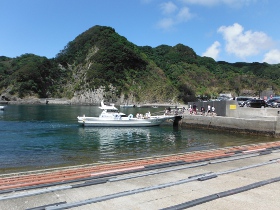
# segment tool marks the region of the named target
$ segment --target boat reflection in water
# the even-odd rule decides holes
[[[92,147],[92,155],[94,155],[93,159],[97,159],[100,161],[117,160],[135,158],[139,158],[159,155],[172,153],[174,148],[176,148],[176,141],[180,141],[180,131],[176,130],[174,132],[172,127],[145,127],[141,128],[129,127],[127,128],[123,127],[119,128],[115,127],[102,127],[96,128],[90,127],[79,127],[80,140],[84,141],[85,146],[90,144],[95,145],[95,148]]]

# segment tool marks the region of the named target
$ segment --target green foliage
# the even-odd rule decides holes
[[[181,85],[180,85],[178,89],[179,89],[179,93],[178,97],[179,101],[183,101],[186,105],[189,102],[194,101],[198,100],[197,99],[196,95],[192,88],[190,88],[187,84],[183,84]]]
[[[50,94],[56,92],[53,88],[56,82],[60,81],[65,75],[57,66],[53,59],[47,59],[46,57],[42,57],[31,54],[25,54],[16,58],[11,61],[10,67],[6,67],[6,77],[0,82],[1,88],[7,87],[9,85],[14,84],[13,89],[17,91],[20,97],[23,97],[27,95],[32,95],[34,94],[40,97],[46,97]]]
[[[217,95],[222,92],[230,92],[236,95],[242,94],[244,90],[250,90],[256,94],[267,88],[272,88],[279,96],[280,92],[280,65],[270,65],[266,63],[228,63],[223,61],[217,62],[213,58],[199,56],[189,47],[179,43],[175,46],[161,45],[155,48],[148,46],[137,46],[130,42],[125,37],[118,35],[112,27],[94,26],[78,36],[67,44],[64,49],[60,51],[54,59],[49,59],[31,54],[25,54],[15,58],[0,56],[0,90],[9,89],[11,94],[17,94],[21,97],[32,95],[43,97],[72,97],[75,91],[94,90],[102,86],[107,92],[112,86],[116,88],[115,93],[119,97],[121,93],[127,98],[133,95],[136,100],[143,101],[172,101],[177,100],[185,102],[196,100],[198,94],[204,99],[208,99]]]
[[[65,49],[58,54],[56,58],[57,61],[66,67],[66,63],[78,63],[91,62],[93,63],[87,71],[86,74],[88,83],[91,88],[97,88],[102,85],[107,85],[111,83],[121,89],[123,88],[123,77],[126,73],[134,70],[135,76],[136,77],[140,75],[147,74],[146,69],[148,62],[143,59],[141,53],[135,45],[127,41],[127,39],[117,34],[114,29],[107,27],[96,26],[79,35],[74,41],[68,43]],[[96,49],[96,53],[91,53],[90,57],[88,57],[89,53],[93,51],[92,49]]]

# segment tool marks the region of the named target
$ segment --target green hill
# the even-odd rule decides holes
[[[127,101],[134,102],[158,103],[165,102],[185,102],[197,100],[197,95],[204,99],[217,97],[219,93],[230,92],[235,96],[248,93],[257,95],[261,91],[271,87],[279,95],[280,65],[270,65],[266,63],[238,63],[216,62],[211,58],[198,56],[190,47],[179,44],[172,46],[163,45],[153,48],[149,46],[137,46],[115,32],[114,28],[101,26],[94,26],[81,34],[71,41],[52,59],[31,54],[25,54],[15,58],[0,57],[0,95],[9,100],[14,97],[23,98],[33,96],[40,98],[52,97],[57,98],[66,97],[78,103],[83,102],[93,103],[103,98],[113,102],[123,102]]]

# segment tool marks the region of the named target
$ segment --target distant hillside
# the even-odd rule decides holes
[[[0,56],[0,91],[1,97],[10,100],[17,100],[17,98],[33,97],[44,98],[50,97],[57,98],[65,97],[71,99],[73,103],[97,103],[103,98],[109,101],[121,103],[130,102],[160,103],[167,102],[183,102],[194,101],[199,97],[205,100],[215,97],[220,93],[230,92],[234,95],[249,94],[258,95],[260,91],[271,88],[279,95],[280,65],[270,65],[266,63],[238,63],[216,62],[211,58],[198,56],[190,47],[179,44],[175,46],[160,45],[154,48],[147,46],[137,46],[115,32],[114,28],[101,26],[95,26],[81,34],[71,41],[52,59],[31,54],[25,54],[15,58]]]

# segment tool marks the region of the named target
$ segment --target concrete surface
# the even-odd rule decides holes
[[[123,178],[133,175],[142,175],[148,172],[121,175],[114,177],[110,177],[111,181],[103,184],[94,185],[71,189],[55,190],[49,192],[31,196],[26,195],[35,191],[33,190],[0,194],[0,210],[10,210],[27,209],[62,202],[67,202],[67,205],[72,204],[78,205],[79,202],[89,204],[72,207],[70,209],[85,210],[93,209],[96,210],[106,210],[121,209],[144,210],[163,209],[169,207],[173,207],[177,205],[210,195],[214,195],[218,193],[277,177],[280,177],[280,150],[274,150],[272,153],[263,155],[255,154],[242,155],[231,158],[226,158],[191,164],[187,167],[194,166],[191,168],[182,169],[183,166],[171,167],[175,171],[116,181],[112,178]],[[225,197],[215,199],[215,200],[197,205],[188,209],[198,210],[205,209],[225,210],[248,209],[262,210],[263,209],[278,210],[280,206],[280,181]],[[203,181],[187,177],[198,175],[203,174],[210,172],[217,174],[217,177]],[[152,190],[148,190],[149,187],[159,187],[165,184],[170,184],[171,186]],[[63,209],[68,206],[62,205],[60,206],[53,206],[45,209]],[[115,195],[118,193],[128,194],[123,196],[119,195],[111,199],[105,199],[110,195]],[[91,203],[92,199],[104,199],[99,202]],[[155,169],[151,172],[158,172],[166,169]],[[9,198],[6,196],[18,196],[18,198]],[[142,189],[143,192],[137,193],[137,189]],[[178,183],[183,179],[185,183]],[[238,171],[232,172],[229,171],[238,169]],[[233,159],[242,157],[242,159]],[[180,171],[175,169],[181,168]]]
[[[279,136],[280,132],[280,117],[270,117],[238,118],[232,117],[212,116],[192,115],[184,114],[181,124],[183,126],[191,126],[205,128],[211,128],[232,130],[233,131],[243,133],[241,132],[248,133],[258,133],[264,135]]]

